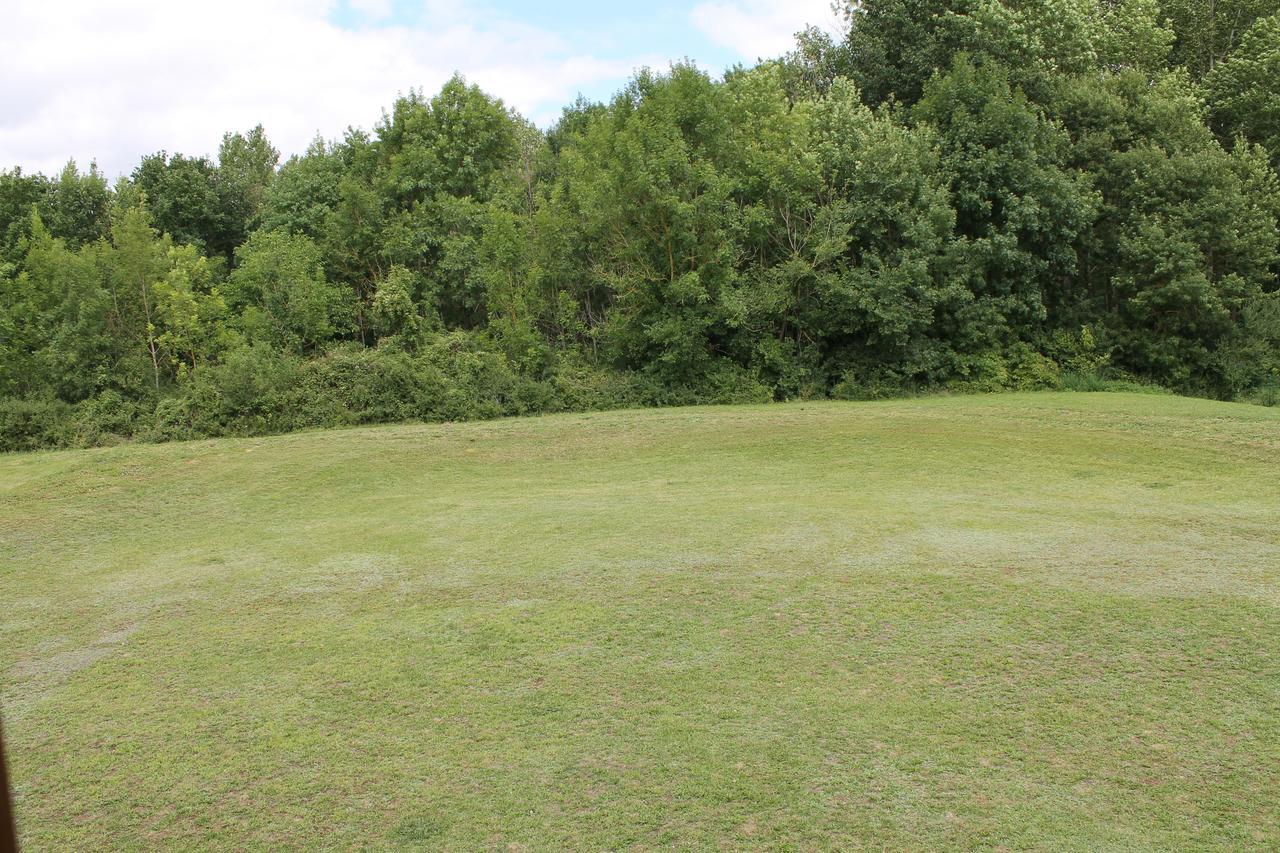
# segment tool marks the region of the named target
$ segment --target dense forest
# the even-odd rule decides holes
[[[869,398],[927,391],[1146,384],[1203,396],[1275,403],[1280,389],[1280,0],[869,0],[845,5],[846,37],[804,31],[789,55],[712,76],[688,63],[638,75],[608,103],[577,102],[545,132],[458,76],[433,95],[410,90],[370,131],[355,129],[282,162],[261,128],[225,135],[215,159],[157,152],[116,183],[70,162],[59,176],[0,172],[0,450],[270,432],[306,427],[416,419],[445,420],[607,407],[828,397]]]

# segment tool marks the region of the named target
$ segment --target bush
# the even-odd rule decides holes
[[[957,377],[946,384],[949,389],[964,392],[991,393],[1011,388],[1011,378],[1009,364],[1005,357],[998,351],[986,351],[958,356]]]
[[[62,401],[49,400],[0,399],[0,452],[25,451],[51,447],[68,446],[72,443],[73,431],[73,408]]]
[[[151,406],[127,399],[117,391],[109,390],[75,406],[74,429],[72,440],[75,446],[91,446],[115,444],[133,437],[139,426],[151,420]]]
[[[1280,384],[1271,384],[1256,389],[1248,394],[1244,399],[1248,402],[1258,405],[1270,407],[1280,406]]]
[[[325,422],[361,424],[409,420],[418,417],[439,382],[418,370],[412,357],[407,353],[393,349],[368,349],[353,347],[335,350],[306,364],[302,398],[311,403],[300,406],[299,416],[317,426]]]
[[[430,340],[416,356],[396,347],[365,348],[355,345],[341,346],[307,362],[259,345],[237,349],[221,364],[204,369],[187,381],[177,396],[164,400],[156,409],[152,436],[159,439],[275,433],[295,429],[418,420],[432,421],[469,420],[553,411],[563,408],[554,385],[519,375],[502,353],[488,350],[482,338],[461,331]]]
[[[307,396],[303,384],[305,361],[262,344],[253,344],[230,351],[223,362],[197,371],[183,384],[176,399],[166,400],[156,408],[155,435],[162,438],[188,438],[212,436],[265,434],[318,425],[337,425],[336,412],[328,401]]]
[[[1061,372],[1057,363],[1025,343],[1018,343],[1010,349],[1007,387],[1017,390],[1040,390],[1058,388],[1061,381]]]
[[[1098,340],[1092,328],[1086,325],[1075,333],[1060,329],[1053,332],[1044,348],[1045,353],[1059,364],[1063,372],[1081,375],[1100,375],[1110,363],[1110,354]]]
[[[571,360],[561,361],[551,381],[555,394],[563,408],[570,411],[595,411],[642,407],[653,404],[660,394],[656,381],[639,373],[610,370]]]
[[[1081,392],[1145,393],[1164,394],[1171,392],[1158,385],[1140,382],[1133,378],[1120,373],[1110,377],[1093,373],[1064,372],[1061,377],[1059,388],[1064,391]]]
[[[866,401],[908,396],[911,392],[900,384],[878,378],[864,379],[857,376],[851,371],[846,373],[838,383],[833,386],[830,396],[834,399],[853,401]]]
[[[419,369],[431,375],[437,384],[433,394],[423,401],[423,407],[417,416],[425,420],[474,420],[513,414],[528,414],[555,409],[549,386],[545,392],[535,387],[542,384],[519,376],[502,353],[487,350],[477,336],[458,331],[440,337],[428,344],[418,356]]]

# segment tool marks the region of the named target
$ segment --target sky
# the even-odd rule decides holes
[[[733,64],[782,54],[792,45],[792,34],[810,24],[835,32],[840,26],[828,0],[648,0],[642,3],[492,0],[6,0],[0,35],[0,167],[55,174],[72,157],[82,168],[94,160],[110,179],[129,174],[143,155],[160,150],[213,156],[224,132],[262,126],[284,157],[303,151],[314,137],[337,138],[350,126],[370,128],[397,96],[415,87],[433,93],[456,71],[545,128],[580,94],[594,100],[609,98],[641,66],[664,70],[671,62],[689,59],[716,75]]]

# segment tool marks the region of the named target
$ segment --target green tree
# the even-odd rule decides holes
[[[1088,236],[1076,288],[1087,303],[1076,317],[1100,318],[1119,366],[1184,390],[1225,396],[1239,390],[1217,354],[1239,334],[1242,311],[1262,292],[1274,289],[1277,245],[1276,217],[1280,207],[1275,174],[1259,151],[1243,145],[1228,155],[1204,124],[1204,106],[1195,87],[1184,74],[1169,74],[1152,83],[1143,75],[1129,74],[1077,81],[1061,105],[1062,120],[1074,138],[1073,161],[1090,173],[1102,197],[1099,220]]]
[[[225,328],[226,303],[215,283],[217,273],[216,264],[204,257],[192,246],[175,246],[168,249],[168,272],[153,284],[155,311],[159,332],[156,342],[168,367],[182,377],[193,375],[201,363],[214,359],[229,343]]]
[[[994,348],[1033,336],[1068,298],[1067,292],[1077,269],[1079,241],[1095,217],[1096,202],[1086,177],[1068,166],[1069,137],[1060,126],[1044,117],[1019,91],[1012,88],[1005,72],[991,63],[977,68],[962,56],[946,76],[933,79],[912,113],[914,119],[939,131],[944,169],[950,177],[952,203],[956,211],[955,274],[962,276],[975,299],[957,318],[950,335],[977,347],[982,340]]]
[[[456,75],[430,100],[415,90],[397,101],[380,122],[370,149],[374,162],[369,180],[373,195],[380,200],[385,224],[380,224],[383,251],[375,264],[365,263],[377,274],[386,262],[397,263],[417,273],[423,283],[421,297],[436,300],[430,311],[438,312],[448,327],[476,328],[485,322],[484,283],[474,274],[479,262],[476,252],[489,201],[528,206],[532,193],[526,124],[495,99]]]
[[[909,105],[919,100],[930,77],[949,70],[958,54],[967,54],[976,65],[991,59],[1007,68],[1013,82],[1036,102],[1052,97],[1056,76],[1100,70],[1138,69],[1151,74],[1162,71],[1175,37],[1173,31],[1164,26],[1155,0],[862,0],[840,4],[849,23],[848,52],[852,73],[869,104],[880,104],[891,97]]]
[[[17,247],[20,240],[29,233],[28,228],[32,220],[31,215],[45,199],[49,191],[49,181],[41,174],[24,174],[20,168],[0,171],[0,263],[18,261]]]
[[[376,129],[376,148],[380,169],[379,183],[402,209],[441,193],[484,201],[490,199],[519,153],[516,120],[503,104],[456,75],[430,100],[415,90],[395,102],[390,113],[383,116]]]
[[[597,247],[590,274],[604,284],[600,337],[612,360],[619,366],[651,371],[676,387],[693,387],[713,371],[732,321],[725,299],[734,280],[736,211],[730,195],[731,185],[718,171],[714,162],[729,117],[721,92],[703,72],[682,64],[665,77],[642,72],[572,147],[564,151],[563,171],[577,211],[583,216],[584,238]]]
[[[57,178],[52,181],[41,209],[41,214],[52,236],[63,238],[73,248],[91,243],[109,233],[111,226],[112,193],[105,178],[98,169],[95,163],[91,163],[88,172],[81,174],[73,161],[69,161]]]
[[[118,329],[112,326],[113,305],[93,246],[74,251],[48,231],[38,213],[29,213],[28,233],[19,244],[22,271],[12,276],[0,275],[0,365],[0,392],[11,397],[58,397],[73,403],[114,382],[128,384],[118,363]]]
[[[228,255],[244,241],[252,229],[256,227],[267,192],[272,183],[279,160],[279,153],[270,143],[262,126],[258,124],[246,134],[236,133],[225,134],[219,148],[216,181],[220,207],[225,218],[223,239],[227,245],[218,248]]]
[[[224,254],[233,249],[234,235],[228,232],[228,224],[219,191],[216,167],[206,158],[176,154],[170,157],[163,151],[145,157],[132,174],[131,181],[142,193],[156,228],[178,243],[194,245],[212,254]]]
[[[1200,79],[1207,75],[1233,52],[1257,19],[1280,12],[1280,3],[1275,0],[1160,0],[1162,9],[1176,35],[1171,61],[1188,69],[1194,79]]]
[[[107,267],[106,273],[112,296],[114,324],[121,334],[144,349],[152,369],[154,390],[159,393],[162,373],[161,321],[157,308],[155,290],[168,271],[169,240],[160,238],[152,227],[149,212],[141,206],[126,209],[120,213],[112,227],[110,248],[103,247],[103,260]]]
[[[955,349],[967,346],[949,334],[972,297],[948,268],[947,255],[956,220],[936,135],[930,127],[904,127],[883,114],[874,114],[859,103],[856,91],[848,83],[837,83],[816,111],[817,151],[823,184],[807,252],[814,260],[803,265],[806,279],[814,267],[811,295],[802,305],[798,335],[814,340],[822,350],[826,383],[840,380],[863,387],[935,383],[951,377],[958,370]]]
[[[304,154],[292,157],[284,163],[276,176],[264,190],[261,216],[261,229],[267,231],[284,231],[305,235],[314,240],[322,239],[328,226],[328,218],[340,199],[340,185],[348,167],[345,161],[343,147],[317,138],[310,145]]]
[[[1280,167],[1280,15],[1271,15],[1255,22],[1244,35],[1238,48],[1225,60],[1214,67],[1207,80],[1214,123],[1221,137],[1228,141],[1238,135],[1263,146],[1268,152],[1273,163]]]
[[[306,236],[276,231],[257,231],[236,251],[237,267],[231,274],[226,290],[227,307],[240,313],[239,323],[251,341],[261,340],[294,353],[314,353],[343,330],[350,306],[341,287],[327,281],[324,275],[319,247]]]

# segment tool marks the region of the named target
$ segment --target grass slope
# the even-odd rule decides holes
[[[21,832],[31,849],[180,846],[509,848],[1006,846],[1011,848],[1280,847],[1280,411],[1160,396],[1049,394],[623,412],[456,425],[391,427],[0,458],[0,677]]]

